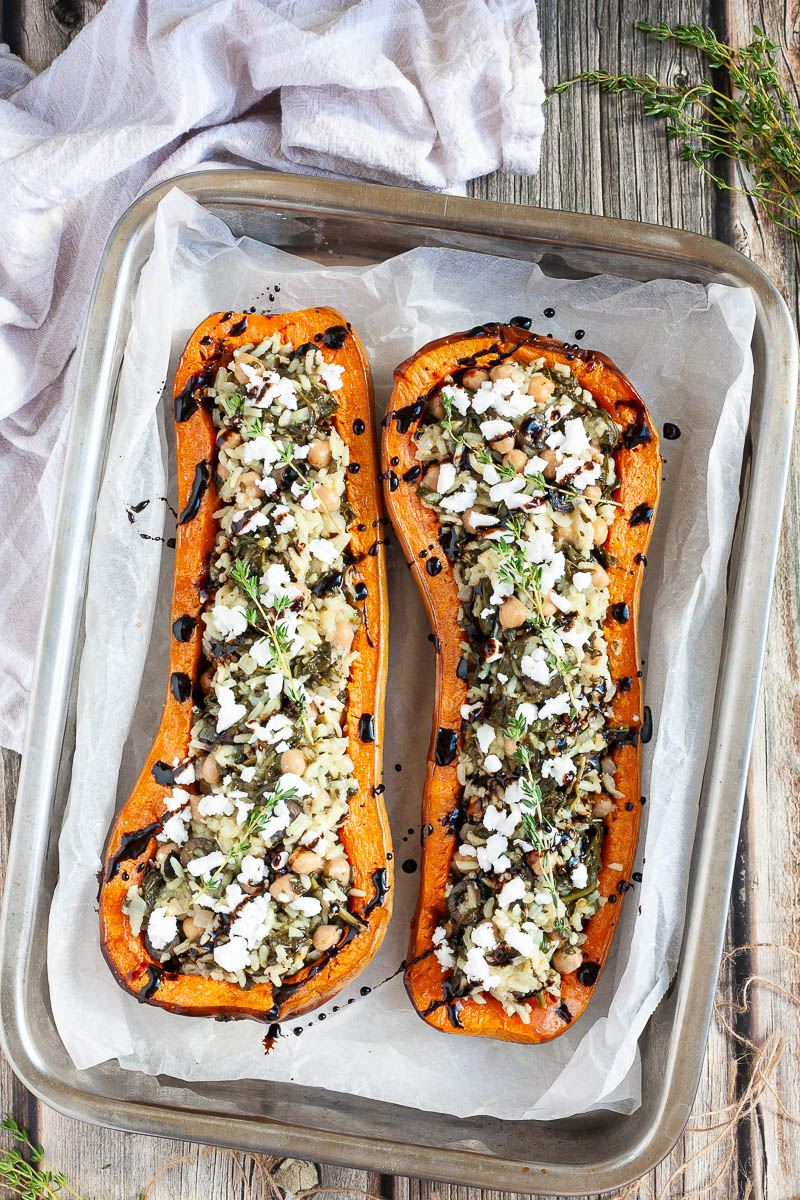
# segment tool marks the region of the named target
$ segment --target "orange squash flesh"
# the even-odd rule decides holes
[[[418,900],[412,926],[404,983],[415,1007],[424,1020],[440,1030],[524,1043],[540,1043],[560,1035],[585,1009],[608,953],[622,904],[635,856],[641,807],[639,787],[642,745],[618,745],[612,753],[617,767],[615,786],[622,795],[607,819],[598,884],[600,895],[611,899],[587,922],[583,961],[597,966],[563,976],[561,1002],[547,995],[545,1007],[529,1001],[530,1022],[506,1013],[495,997],[453,998],[447,987],[449,975],[433,955],[432,933],[446,915],[445,890],[457,841],[454,823],[463,790],[457,779],[458,752],[450,763],[436,764],[439,731],[458,733],[458,749],[462,746],[460,709],[467,696],[467,685],[457,674],[465,636],[460,626],[458,589],[450,561],[440,552],[441,572],[431,576],[419,552],[437,544],[441,528],[436,513],[419,499],[419,479],[403,478],[417,463],[414,437],[426,396],[472,357],[478,366],[490,365],[500,353],[524,363],[542,357],[546,368],[563,362],[629,436],[615,455],[619,487],[613,498],[619,505],[604,548],[618,560],[609,570],[609,617],[604,627],[612,679],[631,678],[630,690],[615,693],[610,723],[640,728],[643,716],[638,634],[638,611],[644,561],[660,490],[659,440],[645,406],[628,380],[606,356],[529,334],[519,327],[489,324],[469,333],[456,334],[430,343],[396,369],[394,386],[384,424],[382,456],[387,509],[424,601],[437,645],[434,713],[422,807],[422,826],[429,832],[423,846]],[[622,625],[610,616],[611,605],[628,604],[630,619]]]
[[[393,879],[390,834],[384,805],[376,791],[381,773],[387,652],[387,608],[382,505],[378,486],[371,375],[362,344],[339,313],[325,307],[276,316],[240,313],[212,314],[192,333],[179,364],[174,383],[179,513],[189,519],[179,522],[170,622],[189,616],[197,622],[186,642],[171,636],[166,695],[160,726],[132,793],[117,816],[109,838],[99,900],[101,949],[120,984],[141,1000],[181,1014],[279,1021],[314,1009],[351,981],[376,953],[390,921]],[[163,970],[149,955],[142,935],[134,936],[122,908],[127,891],[157,847],[155,826],[164,814],[168,786],[157,781],[152,769],[187,757],[193,718],[191,697],[181,702],[170,687],[175,673],[184,674],[196,685],[202,668],[202,609],[210,556],[218,526],[213,514],[219,506],[214,480],[216,431],[210,413],[198,399],[220,365],[226,365],[237,348],[277,334],[295,347],[310,342],[319,346],[326,361],[344,367],[343,385],[335,394],[340,405],[331,420],[361,469],[348,475],[348,501],[354,513],[350,548],[367,592],[352,649],[358,652],[349,680],[345,732],[359,790],[350,800],[350,813],[339,834],[353,870],[351,886],[364,893],[350,908],[363,922],[358,931],[349,926],[338,946],[276,988],[261,982],[244,991],[235,983]],[[374,717],[374,741],[362,741],[358,724],[363,713]],[[347,330],[340,346],[341,332],[326,344],[325,333],[332,329]]]

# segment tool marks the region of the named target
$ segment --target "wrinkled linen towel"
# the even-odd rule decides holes
[[[110,0],[51,67],[38,77],[0,46],[0,376],[6,380],[0,399],[0,698],[0,745],[21,747],[72,390],[76,349],[99,256],[113,225],[131,202],[151,186],[201,165],[264,167],[463,192],[466,180],[498,168],[520,172],[536,171],[543,125],[540,47],[534,0],[183,0]]]

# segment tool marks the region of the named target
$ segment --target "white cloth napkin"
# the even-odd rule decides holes
[[[3,46],[0,51],[0,449],[0,745],[21,746],[73,381],[74,356],[100,251],[114,223],[135,197],[154,184],[203,164],[262,167],[337,175],[444,190],[463,190],[466,180],[498,169],[535,172],[543,127],[540,45],[533,0],[183,0],[111,0],[44,74],[37,77]]]

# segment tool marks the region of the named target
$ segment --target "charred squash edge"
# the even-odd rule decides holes
[[[604,626],[612,678],[631,677],[631,689],[614,696],[612,722],[641,730],[643,714],[638,634],[638,610],[645,555],[660,491],[661,465],[657,433],[643,402],[621,371],[605,355],[528,333],[520,327],[491,324],[433,341],[395,369],[395,382],[384,423],[382,454],[385,495],[390,517],[425,604],[437,646],[434,714],[422,806],[422,826],[428,833],[422,852],[420,884],[404,978],[410,998],[422,1019],[439,1030],[524,1043],[546,1042],[564,1032],[585,1009],[608,954],[635,857],[641,808],[640,791],[641,743],[617,746],[612,755],[617,765],[616,787],[623,795],[608,818],[598,885],[601,896],[612,897],[587,923],[583,967],[563,978],[561,1001],[548,997],[545,1008],[531,1002],[529,1024],[518,1015],[508,1016],[495,998],[485,995],[485,1003],[454,997],[447,986],[449,975],[433,955],[432,933],[445,913],[445,889],[457,837],[453,825],[463,791],[456,776],[458,753],[448,765],[437,765],[436,746],[440,730],[457,733],[459,751],[462,744],[460,709],[466,698],[466,683],[456,675],[464,636],[458,624],[459,601],[452,566],[442,553],[442,571],[431,577],[418,553],[439,539],[440,525],[436,514],[419,500],[418,482],[402,478],[415,464],[415,432],[427,397],[449,374],[459,378],[465,358],[479,367],[502,355],[526,362],[543,356],[547,366],[563,362],[628,435],[615,455],[620,486],[613,496],[619,505],[604,548],[618,560],[610,570],[610,605],[627,602],[630,618],[623,625],[609,616]],[[637,507],[647,522],[629,524]]]
[[[210,315],[191,335],[178,366],[173,391],[177,456],[179,519],[170,624],[187,615],[198,621],[188,642],[171,637],[165,701],[159,729],[131,795],[115,819],[106,850],[99,901],[102,951],[116,979],[139,1000],[180,1014],[279,1021],[315,1009],[351,981],[378,951],[391,915],[393,877],[389,826],[382,799],[375,792],[381,773],[387,655],[387,606],[382,503],[378,485],[371,374],[362,344],[340,314],[326,307],[275,316],[231,312]],[[196,685],[202,662],[202,612],[209,560],[216,533],[215,426],[200,397],[219,366],[227,363],[236,347],[276,334],[296,346],[310,341],[319,346],[326,361],[340,364],[345,370],[333,423],[362,470],[348,474],[348,500],[354,511],[351,548],[368,591],[352,649],[359,651],[349,681],[345,730],[359,787],[340,835],[352,867],[352,886],[364,892],[354,911],[365,923],[356,933],[351,926],[337,947],[278,986],[258,982],[246,991],[234,983],[167,971],[149,956],[141,935],[135,937],[121,908],[129,886],[156,848],[155,834],[164,810],[165,787],[154,780],[153,767],[187,757],[192,719],[192,699],[178,702],[168,683],[174,672],[185,673]],[[363,712],[374,715],[374,742],[361,742],[358,723]],[[342,346],[340,332],[328,349],[323,335],[334,327],[347,330]],[[190,502],[207,479],[194,515]]]

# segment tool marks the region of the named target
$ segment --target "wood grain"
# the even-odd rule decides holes
[[[702,176],[667,148],[661,128],[644,118],[631,97],[621,104],[590,89],[577,89],[549,106],[540,174],[533,178],[497,173],[472,184],[474,196],[624,217],[680,227],[726,239],[763,266],[782,289],[797,321],[800,298],[800,251],[786,235],[764,224],[747,200],[715,191]],[[724,966],[717,995],[721,1002],[735,1000],[750,969],[800,991],[800,788],[800,685],[798,556],[800,443],[796,442],[737,874],[726,944],[729,948],[747,942],[776,943],[789,951],[755,950]],[[785,70],[797,93],[800,76],[800,0],[618,0],[538,0],[547,85],[599,64],[616,71],[652,71],[664,78],[696,70],[695,60],[632,32],[635,18],[710,22],[733,42],[747,41],[756,22],[783,48]],[[44,1141],[52,1157],[86,1193],[102,1200],[134,1200],[139,1190],[166,1162],[186,1156],[153,1184],[151,1199],[232,1200],[259,1195],[255,1165],[243,1158],[241,1168],[227,1152],[81,1126],[36,1103],[0,1063],[0,1111],[10,1110]],[[757,1114],[739,1126],[728,1171],[709,1194],[727,1200],[796,1200],[800,1194],[800,1137],[769,1095]],[[44,68],[100,6],[100,0],[3,0],[3,38],[37,70]],[[362,1189],[399,1200],[495,1200],[499,1193],[322,1167],[323,1186]],[[695,1113],[723,1107],[746,1083],[739,1048],[716,1023],[712,1028]],[[706,1187],[728,1147],[722,1146],[710,1160],[698,1160],[670,1185],[669,1178],[704,1140],[688,1132],[665,1162],[644,1182],[665,1200]],[[760,988],[750,1012],[735,1017],[735,1031],[758,1042],[776,1029],[787,1029],[796,1043],[797,1014],[777,993]],[[0,754],[0,882],[16,784],[16,756]],[[787,1108],[800,1111],[800,1062],[795,1049],[779,1069],[778,1082]]]

